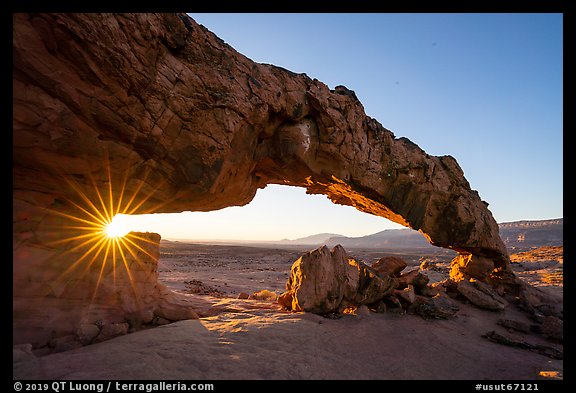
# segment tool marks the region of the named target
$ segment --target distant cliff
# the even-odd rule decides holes
[[[554,246],[563,245],[563,217],[556,219],[531,221],[521,221],[502,223],[499,224],[500,235],[508,249],[526,249],[534,247],[538,247],[547,245]]]
[[[360,237],[348,237],[341,235],[320,234],[293,240],[284,240],[278,243],[284,244],[321,245],[326,245],[330,247],[340,244],[345,248],[364,248],[368,249],[387,248],[425,248],[434,247],[419,232],[408,229],[391,229]],[[545,220],[508,222],[499,224],[500,236],[509,250],[526,249],[548,245],[553,246],[563,245],[563,218]]]

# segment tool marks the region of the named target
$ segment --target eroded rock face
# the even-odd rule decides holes
[[[405,137],[399,138],[367,115],[353,92],[342,85],[332,90],[322,82],[275,66],[254,63],[184,14],[68,14],[13,14],[13,225],[15,289],[21,282],[19,277],[29,274],[30,294],[15,293],[14,308],[15,321],[22,315],[28,302],[18,300],[30,296],[59,301],[62,288],[39,284],[63,273],[71,263],[55,264],[39,255],[72,249],[82,242],[80,228],[87,224],[70,218],[81,216],[90,223],[107,205],[108,213],[99,219],[106,221],[117,211],[131,214],[157,212],[207,211],[250,202],[258,189],[274,183],[305,187],[308,193],[325,194],[335,203],[353,206],[362,211],[381,216],[424,233],[433,245],[453,248],[464,256],[455,263],[454,275],[481,277],[503,290],[514,290],[516,283],[497,224],[476,191],[472,190],[456,160],[449,156],[433,157]],[[469,264],[460,265],[470,254]],[[483,261],[478,270],[474,261]],[[81,296],[83,287],[75,287]]]
[[[198,318],[196,314],[172,292],[159,283],[157,267],[160,236],[154,233],[140,233],[132,232],[122,240],[104,240],[101,247],[92,247],[97,241],[65,250],[43,248],[37,245],[20,245],[15,256],[21,264],[15,266],[13,278],[13,339],[15,344],[31,344],[34,349],[43,348],[47,350],[59,351],[106,340],[153,323],[155,316],[161,316],[173,321]]]
[[[341,311],[348,306],[358,306],[375,303],[393,291],[397,284],[396,280],[384,274],[379,276],[366,265],[348,257],[346,251],[338,244],[331,251],[325,246],[309,252],[305,254],[295,261],[291,269],[291,273],[286,285],[286,292],[280,295],[278,301],[281,306],[293,311],[305,311],[320,314],[324,314]]]

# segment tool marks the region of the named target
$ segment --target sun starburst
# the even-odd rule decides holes
[[[128,182],[128,170],[120,183],[114,183],[108,159],[105,160],[107,185],[101,189],[91,174],[84,175],[82,183],[69,176],[63,176],[65,183],[73,192],[71,198],[66,198],[65,209],[48,209],[48,213],[58,218],[51,227],[56,239],[46,242],[51,248],[59,250],[56,257],[67,264],[60,276],[58,281],[68,284],[88,275],[96,277],[91,299],[93,303],[106,276],[111,274],[114,287],[118,275],[122,274],[127,278],[136,296],[136,290],[130,266],[133,261],[143,268],[142,257],[157,259],[144,246],[147,243],[157,244],[142,233],[132,231],[115,217],[119,214],[153,213],[157,207],[143,211],[143,207],[159,187],[153,188],[145,194],[141,193],[145,180],[139,181],[135,187],[132,183],[130,196],[126,191]]]

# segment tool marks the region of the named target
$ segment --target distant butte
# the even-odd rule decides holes
[[[61,336],[77,334],[81,325],[93,333],[121,331],[141,325],[143,316],[135,311],[140,300],[150,307],[144,318],[182,318],[177,302],[143,276],[142,287],[130,289],[129,276],[99,273],[105,249],[98,242],[88,243],[91,223],[108,219],[95,213],[107,206],[110,213],[125,210],[132,213],[206,211],[250,203],[258,189],[272,183],[304,187],[311,194],[326,194],[334,203],[349,205],[422,232],[433,245],[458,251],[452,270],[455,279],[476,278],[490,283],[499,293],[515,297],[525,290],[511,270],[509,256],[487,204],[472,190],[456,160],[452,156],[432,157],[405,137],[398,138],[374,119],[366,115],[354,92],[341,85],[332,90],[322,82],[272,65],[254,63],[184,14],[13,14],[13,161],[14,319],[23,328],[14,330],[15,343],[32,341],[37,348],[47,343],[56,329]],[[127,257],[138,259],[144,247],[131,246],[135,256],[125,250]],[[147,236],[133,242],[158,247]],[[67,317],[43,318],[52,309],[56,316],[65,309]],[[164,314],[153,296],[164,295]],[[24,319],[37,314],[41,328]],[[115,268],[122,269],[122,255],[117,251]],[[108,317],[116,327],[104,328]],[[155,271],[141,266],[142,275]],[[94,303],[100,296],[109,303]]]

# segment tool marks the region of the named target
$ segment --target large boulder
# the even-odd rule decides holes
[[[336,245],[331,252],[326,245],[303,255],[295,261],[291,269],[291,274],[286,285],[286,292],[279,296],[278,303],[282,306],[293,311],[304,311],[322,314],[341,311],[348,306],[356,306],[374,303],[380,300],[394,289],[397,281],[387,276],[379,276],[366,265],[353,259],[349,258],[342,246]]]

